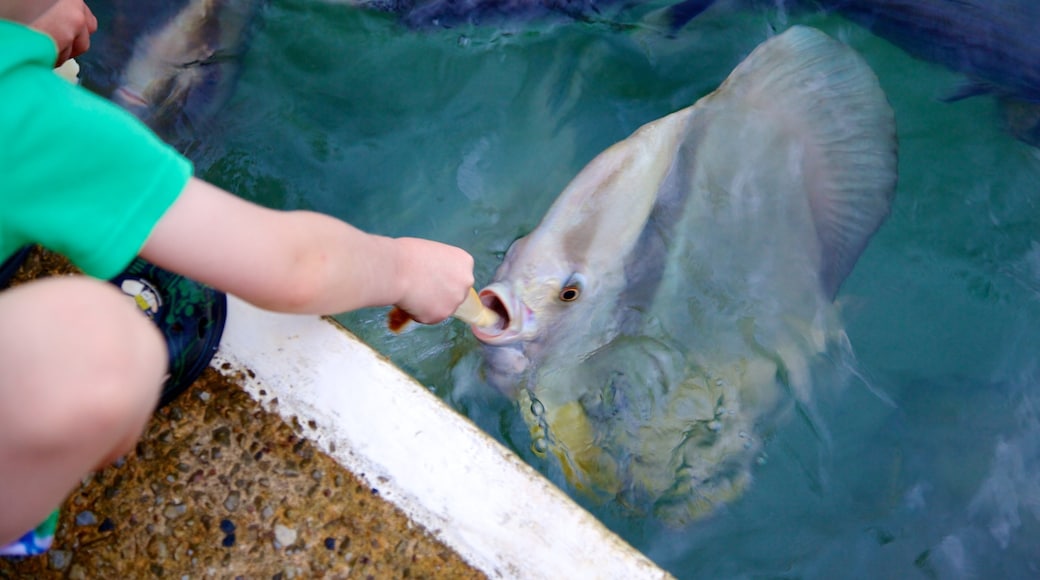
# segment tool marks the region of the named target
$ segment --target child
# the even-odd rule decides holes
[[[330,314],[371,306],[398,305],[420,322],[435,323],[451,315],[473,285],[473,258],[461,249],[431,241],[409,238],[392,239],[366,233],[332,217],[306,211],[280,212],[253,204],[193,177],[191,164],[120,108],[55,76],[50,68],[87,47],[92,16],[80,0],[4,0],[0,10],[0,263],[28,244],[39,244],[64,255],[88,275],[42,279],[0,292],[0,482],[0,547],[45,519],[84,474],[130,451],[155,407],[167,368],[168,345],[159,331],[109,279],[124,271],[138,254],[158,266],[242,298],[262,308],[284,312]],[[48,7],[53,38],[12,21],[35,22]]]

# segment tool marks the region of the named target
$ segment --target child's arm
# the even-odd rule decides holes
[[[305,211],[278,211],[255,205],[193,177],[181,195],[159,222],[142,250],[142,255],[157,265],[184,274],[270,310],[303,313],[337,313],[370,306],[398,305],[420,322],[433,323],[450,316],[463,300],[473,283],[473,258],[462,249],[432,241],[409,238],[394,239],[365,233],[331,216]]]
[[[3,19],[24,24],[28,24],[37,18],[49,9],[54,4],[56,0],[7,0],[0,3],[0,19]]]

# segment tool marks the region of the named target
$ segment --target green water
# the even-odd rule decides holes
[[[1040,372],[1036,351],[1040,330],[1040,154],[1003,133],[994,100],[982,97],[945,105],[936,99],[957,87],[958,76],[910,58],[898,49],[841,20],[811,15],[796,20],[822,28],[858,49],[875,69],[895,109],[900,137],[900,183],[894,209],[839,295],[862,377],[836,397],[816,402],[822,432],[796,417],[769,437],[749,492],[715,516],[680,532],[600,506],[587,507],[622,536],[679,578],[762,577],[1023,577],[1040,575]],[[312,209],[333,214],[374,233],[431,237],[464,247],[476,258],[478,287],[489,280],[511,241],[530,230],[563,187],[592,157],[642,124],[689,104],[712,89],[770,30],[793,22],[771,13],[707,16],[672,38],[650,26],[574,23],[416,32],[402,29],[387,17],[305,0],[272,1],[261,13],[234,95],[219,117],[186,146],[203,176],[241,195],[272,207]],[[385,309],[342,315],[343,323],[536,467],[547,470],[530,452],[525,428],[507,401],[479,380],[477,343],[461,323],[451,322],[392,336],[385,328]],[[641,22],[633,13],[620,21]]]

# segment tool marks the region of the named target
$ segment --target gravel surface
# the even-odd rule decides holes
[[[19,559],[0,558],[0,578],[276,578],[485,578],[455,554],[364,483],[320,451],[276,415],[266,411],[239,387],[235,377],[226,377],[210,367],[182,396],[154,415],[135,451],[113,466],[86,477],[64,503],[53,549],[44,556]],[[54,255],[36,251],[15,280],[74,271],[64,261]]]

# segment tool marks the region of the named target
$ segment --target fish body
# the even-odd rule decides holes
[[[84,84],[111,98],[165,137],[170,137],[185,126],[199,125],[212,117],[229,96],[235,81],[249,26],[258,8],[258,0],[189,0],[185,2],[155,3],[154,11],[138,2],[114,2],[111,29],[101,51],[110,54],[106,69],[116,69],[112,83],[90,79]]]
[[[563,191],[534,230],[513,244],[491,283],[479,293],[484,304],[501,315],[502,325],[472,330],[484,344],[488,380],[517,398],[537,452],[554,456],[569,483],[591,495],[682,525],[737,496],[750,479],[750,466],[760,444],[759,429],[792,402],[812,399],[812,359],[845,337],[832,300],[873,233],[888,213],[896,182],[896,150],[893,114],[871,70],[852,50],[815,29],[796,27],[761,44],[716,91],[689,107],[647,124],[591,161]]]

